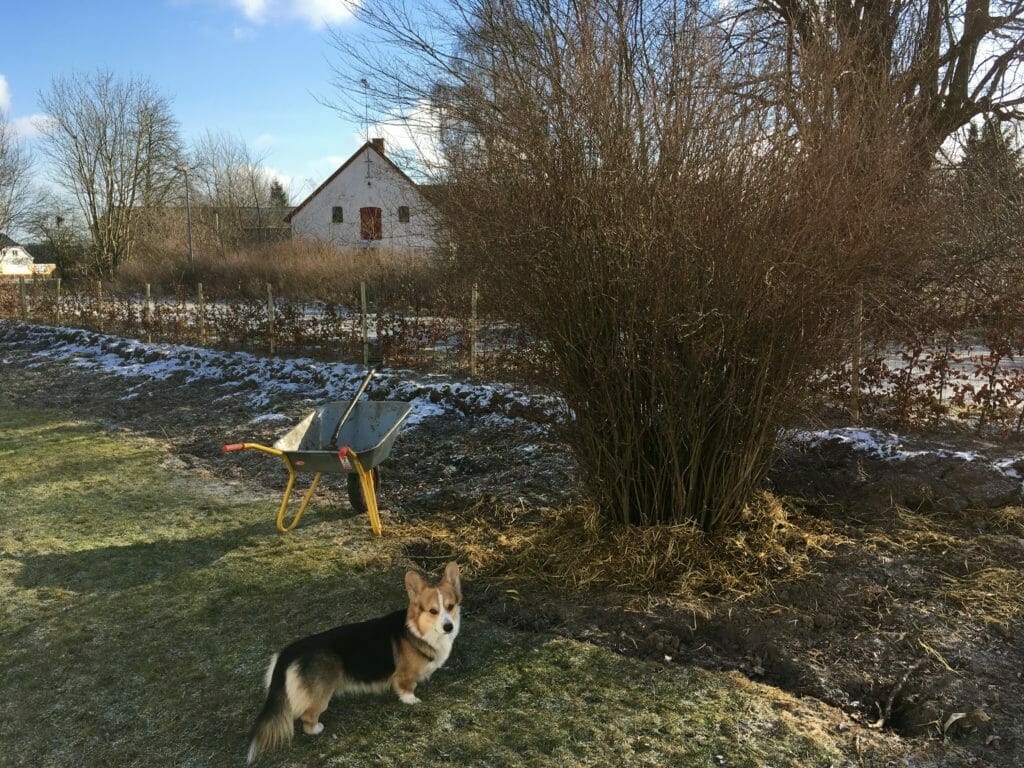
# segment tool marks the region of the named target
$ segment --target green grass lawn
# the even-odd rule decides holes
[[[311,513],[293,533],[279,538],[273,523],[277,499],[253,495],[175,467],[165,446],[44,412],[2,411],[0,421],[0,766],[235,766],[244,763],[246,734],[262,700],[262,673],[271,652],[299,635],[389,611],[404,604],[402,577],[406,566],[397,541],[373,538],[365,519]],[[463,628],[450,664],[418,690],[424,703],[410,708],[391,695],[338,698],[324,716],[325,734],[315,738],[298,733],[290,748],[268,754],[261,766],[411,766],[806,766],[847,764],[853,736],[837,732],[826,709],[732,675],[626,659],[592,646],[542,635],[519,633],[473,619],[473,574],[464,572],[466,603]]]

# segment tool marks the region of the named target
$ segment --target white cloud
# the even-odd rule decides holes
[[[10,114],[12,100],[9,84],[5,76],[0,73],[0,111],[8,121],[8,126],[13,136],[22,139],[32,139],[40,135],[48,122],[52,120],[48,115],[40,114],[35,114],[14,118]]]
[[[294,0],[289,4],[294,6],[299,15],[307,20],[316,28],[327,24],[343,22],[352,16],[352,7],[350,3],[339,0]]]
[[[309,174],[303,177],[280,174],[275,169],[267,169],[270,174],[280,179],[288,192],[292,205],[297,204],[303,200],[327,178],[337,170],[349,157],[338,155],[326,155],[304,163],[303,171]]]
[[[297,19],[305,22],[314,29],[318,30],[329,24],[341,23],[351,18],[354,2],[343,0],[232,0],[233,5],[240,10],[249,21],[260,24],[279,19]]]
[[[402,119],[386,123],[375,123],[370,126],[369,138],[385,138],[385,151],[390,154],[401,155],[416,164],[428,169],[434,169],[440,161],[440,154],[437,147],[439,128],[437,116],[427,101],[422,101]],[[360,142],[365,141],[365,135],[361,131],[357,135]]]
[[[13,129],[14,135],[24,139],[30,139],[40,136],[47,124],[53,120],[50,116],[43,114],[34,114],[27,116],[18,118],[11,121],[11,125]]]
[[[316,179],[309,177],[299,180],[294,180],[292,185],[286,188],[288,192],[290,203],[293,205],[297,205],[307,198],[319,185],[323,179]]]
[[[267,176],[271,180],[277,180],[286,190],[290,190],[294,182],[293,177],[283,173],[277,169],[265,165],[263,169]]]
[[[266,0],[233,0],[234,4],[241,10],[248,19],[255,21],[262,21],[266,12],[267,4]]]
[[[328,172],[332,172],[342,165],[347,158],[339,155],[327,155],[322,157],[310,164],[313,170],[317,172],[328,168]]]
[[[268,149],[277,143],[277,137],[269,133],[263,133],[255,138],[252,143],[254,148],[258,150],[263,150]]]

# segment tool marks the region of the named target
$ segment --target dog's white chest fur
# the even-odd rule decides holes
[[[455,637],[454,634],[446,634],[436,639],[431,639],[430,644],[436,654],[435,658],[428,662],[424,668],[421,679],[425,680],[435,671],[444,665],[451,653]]]

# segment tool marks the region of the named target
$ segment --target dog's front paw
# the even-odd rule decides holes
[[[321,722],[317,722],[315,726],[311,727],[307,725],[303,725],[304,732],[308,735],[318,735],[323,732],[325,726]]]
[[[400,701],[404,702],[403,703],[412,705],[420,703],[422,701],[414,694],[410,692],[404,692],[399,694]]]

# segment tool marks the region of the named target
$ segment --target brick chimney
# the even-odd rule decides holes
[[[371,144],[376,151],[383,156],[385,153],[385,138],[374,138],[370,140]]]

